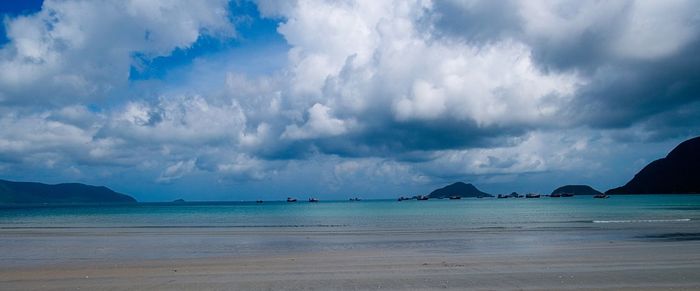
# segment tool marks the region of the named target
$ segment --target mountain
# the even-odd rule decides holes
[[[33,182],[16,182],[4,180],[0,180],[0,204],[70,204],[93,203],[134,203],[137,201],[130,196],[115,192],[103,186],[93,186],[76,183],[68,183],[51,185]]]
[[[575,195],[592,195],[603,194],[599,191],[598,191],[587,185],[567,185],[558,188],[554,190],[551,194],[571,193]]]
[[[462,182],[458,182],[433,191],[427,196],[430,198],[447,198],[451,196],[468,197],[493,197],[492,195],[483,192],[479,190],[471,184],[467,184]]]
[[[606,194],[677,194],[700,193],[700,136],[684,141],[675,148],[665,157],[652,162],[635,175],[633,179],[623,186],[606,191]]]

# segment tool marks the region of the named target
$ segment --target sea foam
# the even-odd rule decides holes
[[[594,220],[593,223],[648,223],[667,222],[687,222],[692,220],[688,218],[683,218],[681,219],[655,219],[633,220]]]

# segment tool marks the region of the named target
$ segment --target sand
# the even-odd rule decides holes
[[[0,290],[368,290],[423,289],[484,290],[700,290],[700,246],[693,236],[642,238],[622,235],[619,239],[580,239],[580,231],[556,232],[558,240],[542,239],[552,237],[551,232],[521,232],[417,231],[376,232],[348,231],[215,230],[127,230],[3,229],[0,233],[3,249],[0,254]],[[597,231],[583,231],[584,235],[592,235]]]

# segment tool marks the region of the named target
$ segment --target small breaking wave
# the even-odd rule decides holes
[[[651,223],[672,222],[687,222],[692,220],[688,218],[683,218],[681,219],[656,219],[634,220],[594,220],[591,222],[596,223]]]

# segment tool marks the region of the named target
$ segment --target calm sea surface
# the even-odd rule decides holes
[[[318,203],[299,202],[295,203],[279,202],[255,203],[251,202],[173,203],[141,203],[133,205],[105,206],[78,206],[0,207],[0,228],[135,228],[178,228],[182,227],[251,228],[333,228],[356,229],[459,229],[551,227],[575,224],[622,224],[700,221],[700,195],[637,195],[633,196],[614,196],[608,199],[594,199],[589,196],[579,196],[568,198],[511,199],[479,199],[412,201],[378,200],[348,201],[322,201]]]
[[[364,252],[383,253],[401,251],[418,254],[466,254],[533,255],[564,249],[570,252],[577,248],[583,250],[597,244],[619,243],[688,242],[700,240],[700,195],[642,195],[638,196],[614,196],[608,199],[594,199],[590,196],[578,196],[570,198],[508,199],[481,199],[406,201],[383,200],[302,202],[228,203],[146,203],[116,206],[0,207],[0,267],[103,261],[155,259],[177,259],[240,256],[294,255],[306,252]]]

